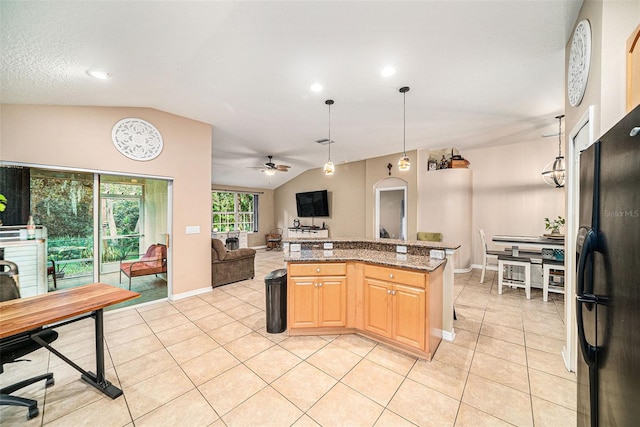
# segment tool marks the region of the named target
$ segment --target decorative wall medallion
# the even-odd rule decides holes
[[[574,33],[569,56],[569,61],[567,75],[567,92],[570,105],[574,107],[580,105],[586,89],[590,65],[591,45],[591,28],[588,20],[582,20],[577,25]]]
[[[136,118],[126,118],[117,122],[114,126],[112,132],[112,141],[118,151],[128,158],[139,161],[147,161],[156,158],[161,152],[163,148],[163,140],[161,135],[157,129],[151,124],[144,120]]]

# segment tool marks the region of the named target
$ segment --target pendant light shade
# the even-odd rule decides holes
[[[566,177],[565,160],[561,150],[562,130],[562,119],[564,115],[555,116],[559,121],[559,127],[558,136],[559,142],[558,151],[558,155],[553,162],[552,167],[550,163],[542,174],[543,178],[548,185],[553,185],[557,188],[564,188]]]
[[[411,89],[408,87],[403,87],[399,89],[399,92],[403,94],[403,156],[399,159],[398,163],[398,167],[400,171],[406,171],[410,170],[410,160],[406,154],[406,93]]]
[[[332,142],[331,137],[331,105],[335,103],[330,99],[325,101],[325,104],[329,106],[329,130],[328,139],[329,153],[328,160],[324,166],[324,174],[330,176],[334,174],[335,169],[334,165],[331,160],[331,146]]]

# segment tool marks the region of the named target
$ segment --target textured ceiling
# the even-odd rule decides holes
[[[328,112],[325,99],[335,99],[331,117],[332,159],[336,164],[403,151],[403,99],[398,90],[403,85],[412,87],[406,95],[406,151],[417,149],[465,148],[533,141],[550,144],[540,136],[557,130],[556,116],[564,107],[564,50],[582,1],[510,1],[341,2],[315,1],[283,2],[93,2],[0,2],[0,100],[4,103],[151,107],[213,124],[212,180],[214,184],[274,188],[307,169],[321,167],[327,159],[327,147],[313,142],[328,135]],[[275,162],[291,165],[291,171],[270,177],[251,167],[264,163],[271,154]],[[106,82],[93,79],[85,73],[88,68],[103,68],[112,75]],[[396,68],[396,74],[385,79],[379,73],[387,64]],[[313,93],[308,87],[318,81],[325,87],[322,93]]]

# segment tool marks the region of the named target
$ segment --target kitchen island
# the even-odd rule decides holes
[[[452,285],[454,280],[451,276],[451,299],[444,295],[450,291],[443,283],[443,277],[448,273],[450,260],[457,246],[433,242],[411,242],[395,240],[351,239],[289,239],[284,243],[288,274],[287,311],[289,335],[308,335],[358,333],[409,353],[430,360],[443,337],[448,338],[453,332]],[[430,249],[438,249],[447,254],[447,259],[437,259],[429,257]],[[447,316],[445,308],[450,304],[450,335],[442,330]]]

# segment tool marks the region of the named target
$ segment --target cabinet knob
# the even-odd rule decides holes
[[[319,287],[323,287],[321,286],[323,285],[321,281],[318,285]]]
[[[390,292],[392,292],[392,295],[396,296],[394,295],[396,295],[396,291],[394,290]]]
[[[389,276],[392,280],[394,277],[395,276],[391,273],[390,272]]]
[[[317,268],[316,271],[318,273],[322,270],[319,268]]]
[[[387,292],[388,296],[389,295],[391,294],[391,290],[388,289]]]

